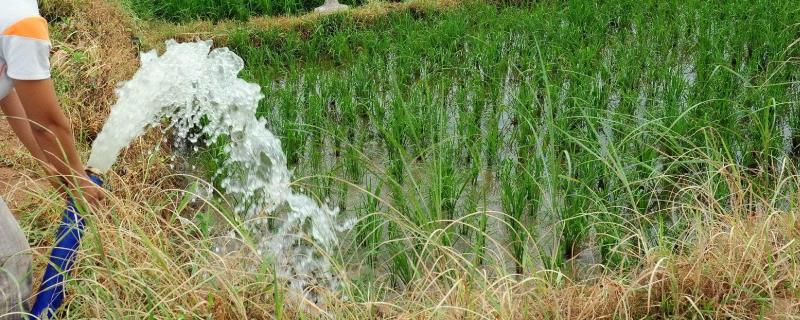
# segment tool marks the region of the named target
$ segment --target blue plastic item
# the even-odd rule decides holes
[[[64,296],[65,279],[72,269],[85,225],[85,221],[79,214],[73,200],[69,199],[56,235],[56,243],[52,250],[48,265],[46,269],[34,304],[31,310],[31,315],[37,318],[53,319],[56,312],[63,302]],[[99,177],[90,174],[89,176],[93,182],[99,186],[103,186],[103,182]]]

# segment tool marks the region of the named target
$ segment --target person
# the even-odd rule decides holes
[[[59,191],[69,199],[69,204],[74,205],[71,197],[76,197],[85,205],[95,204],[103,198],[103,191],[90,180],[76,149],[70,123],[60,108],[50,72],[49,56],[51,47],[47,22],[40,14],[36,0],[4,0],[0,12],[0,106],[7,119],[12,130],[26,148],[40,163]],[[12,316],[22,317],[19,313],[31,292],[30,285],[30,254],[27,241],[14,218],[3,204],[0,208],[0,319],[6,319],[2,315],[11,312]]]
[[[31,262],[30,249],[23,233],[4,201],[0,198],[0,245],[0,319],[21,319],[27,312],[27,298],[31,293],[31,287],[30,268]]]

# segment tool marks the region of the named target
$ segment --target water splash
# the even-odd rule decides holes
[[[193,145],[214,143],[220,137],[227,137],[229,141],[223,148],[227,158],[217,175],[228,198],[234,201],[235,211],[243,217],[245,227],[256,243],[257,251],[275,261],[278,275],[289,280],[291,287],[302,291],[312,286],[337,287],[337,278],[332,272],[328,257],[338,243],[337,232],[347,230],[352,223],[337,224],[338,210],[319,204],[308,196],[294,193],[290,185],[290,177],[280,140],[268,130],[265,120],[256,118],[256,109],[263,96],[259,86],[237,78],[244,65],[243,60],[225,47],[211,51],[211,41],[180,44],[171,40],[166,43],[166,52],[160,56],[154,51],[142,54],[141,67],[131,80],[120,85],[117,90],[118,101],[112,108],[109,118],[93,145],[89,165],[103,172],[109,169],[122,149],[151,126],[166,118],[178,141]],[[270,230],[268,220],[270,216],[283,216],[283,221],[276,231]]]
[[[792,154],[794,148],[793,137],[793,129],[789,123],[788,119],[783,119],[781,123],[781,132],[783,151],[784,157]]]

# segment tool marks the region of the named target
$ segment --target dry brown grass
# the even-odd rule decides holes
[[[100,0],[49,0],[42,2],[42,12],[51,22],[51,32],[54,44],[52,61],[56,84],[60,94],[62,106],[72,122],[76,134],[80,149],[88,152],[89,144],[100,131],[115,99],[114,90],[119,82],[129,79],[138,68],[138,49],[135,43],[135,26],[130,16],[125,13],[116,2]],[[152,154],[153,146],[160,142],[160,133],[151,133],[143,139],[140,139],[124,152],[114,174],[127,181],[144,181],[152,183],[157,176],[167,173],[163,159],[165,155],[163,151]]]
[[[370,295],[354,302],[333,295],[323,309],[330,318],[345,319],[657,319],[668,318],[751,319],[795,319],[800,312],[800,279],[797,211],[783,212],[769,207],[750,217],[734,217],[697,203],[683,203],[687,210],[706,210],[711,215],[708,221],[695,221],[687,235],[684,253],[655,249],[642,255],[640,264],[628,270],[609,270],[583,280],[573,280],[553,270],[541,270],[523,277],[509,275],[490,276],[482,268],[465,263],[462,258],[444,248],[431,248],[420,263],[421,275],[409,284],[398,287],[387,281],[376,282]],[[269,268],[258,272],[259,260],[248,254],[248,245],[227,255],[212,251],[212,240],[202,234],[191,218],[199,208],[220,214],[212,204],[182,208],[180,199],[184,191],[172,190],[163,186],[138,184],[117,186],[106,209],[91,217],[92,230],[87,237],[67,308],[71,318],[146,317],[167,318],[212,316],[219,319],[272,318],[281,307],[289,319],[300,317],[302,311],[281,299],[275,300],[275,294],[287,296],[286,289],[275,284]],[[353,290],[364,290],[346,281],[345,293],[353,298]],[[59,203],[49,203],[54,211]]]
[[[735,208],[725,212],[717,204],[701,201],[676,203],[677,210],[703,213],[705,220],[694,220],[680,251],[655,248],[642,254],[639,265],[627,270],[608,270],[581,280],[572,280],[554,270],[541,270],[521,278],[511,275],[491,276],[479,267],[466,264],[455,254],[433,254],[449,250],[432,250],[421,269],[428,271],[405,287],[395,287],[388,283],[377,284],[377,289],[358,302],[334,298],[325,306],[329,316],[342,319],[587,319],[693,318],[794,319],[800,314],[799,224],[797,207],[785,212],[745,190],[739,190]],[[275,283],[268,270],[253,270],[261,261],[239,253],[224,255],[213,252],[211,243],[190,220],[200,210],[220,216],[222,210],[211,204],[183,206],[185,191],[174,189],[172,181],[186,179],[165,177],[163,154],[148,158],[146,146],[159,138],[153,135],[127,150],[110,179],[113,186],[106,208],[89,217],[90,225],[65,308],[64,318],[162,318],[269,319],[280,313],[283,303],[275,298],[287,292]],[[58,28],[54,65],[63,84],[62,100],[83,138],[83,147],[99,129],[113,99],[114,84],[129,77],[136,68],[136,49],[131,39],[139,34],[148,46],[168,38],[221,38],[228,29],[237,27],[237,23],[227,21],[216,26],[204,21],[180,26],[153,24],[142,30],[115,5],[99,0],[47,0],[45,11],[54,16],[72,18],[53,23]],[[45,246],[50,224],[63,205],[45,193],[33,197],[39,214],[26,217],[27,226]],[[367,6],[351,13],[363,20],[394,10],[407,10],[427,4],[456,5],[457,0]],[[294,28],[313,23],[315,15],[298,17],[256,18],[247,23],[266,28]],[[283,318],[299,318],[300,311],[287,304]],[[690,186],[691,192],[702,192],[705,186]],[[85,53],[86,59],[75,59],[74,52]],[[791,177],[789,181],[799,187],[798,179]]]
[[[766,319],[792,319],[800,317],[800,298],[796,295],[800,284],[798,264],[798,234],[797,213],[769,209],[750,218],[733,217],[727,212],[714,212],[710,207],[687,203],[687,208],[707,210],[713,219],[693,225],[695,240],[684,244],[688,249],[685,254],[655,250],[642,256],[640,265],[628,271],[609,271],[589,280],[573,281],[566,278],[556,279],[552,277],[557,271],[540,270],[537,274],[520,279],[510,276],[497,279],[479,276],[480,271],[468,269],[458,270],[454,261],[446,264],[459,271],[454,274],[429,272],[388,301],[375,303],[386,318],[401,319],[629,319],[653,318]]]
[[[54,45],[54,68],[67,82],[74,85],[69,87],[69,94],[65,96],[66,106],[77,123],[83,126],[90,132],[97,132],[102,124],[109,107],[114,100],[114,88],[118,82],[128,79],[138,67],[137,51],[132,42],[133,36],[132,24],[129,17],[113,4],[107,1],[88,0],[79,2],[67,0],[50,0],[43,2],[42,9],[58,36]],[[73,59],[76,52],[84,54],[85,58]]]

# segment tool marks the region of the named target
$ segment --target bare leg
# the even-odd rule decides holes
[[[4,201],[0,197],[0,270],[0,315],[8,313],[17,313],[6,316],[0,316],[2,319],[25,319],[21,314],[29,310],[25,305],[31,294],[32,289],[30,276],[31,270],[31,251],[26,238]]]

